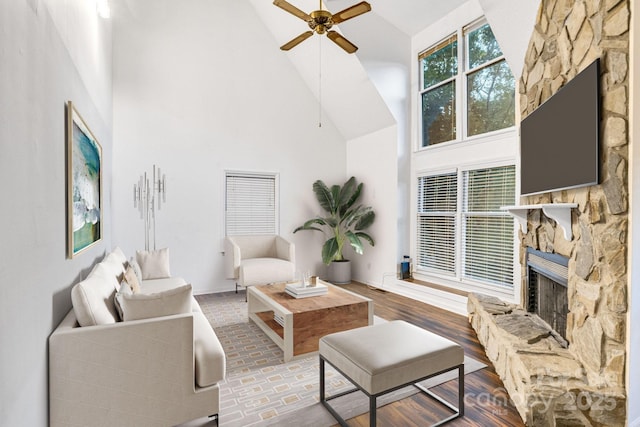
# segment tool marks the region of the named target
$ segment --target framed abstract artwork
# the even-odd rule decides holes
[[[68,100],[67,107],[67,234],[67,258],[72,258],[97,243],[102,237],[102,190],[102,149],[99,143],[72,103]]]

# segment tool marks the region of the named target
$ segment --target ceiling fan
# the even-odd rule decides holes
[[[301,19],[307,22],[311,30],[303,33],[280,47],[281,50],[288,51],[303,41],[312,36],[314,32],[321,35],[326,33],[327,37],[348,53],[354,53],[358,48],[338,32],[331,30],[332,26],[365,13],[371,10],[370,4],[365,1],[359,3],[334,14],[322,8],[322,0],[320,0],[320,9],[307,14],[284,0],[274,0],[273,4]]]

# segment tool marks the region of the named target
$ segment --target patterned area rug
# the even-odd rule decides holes
[[[289,362],[283,364],[283,352],[252,322],[248,322],[247,309],[244,293],[227,292],[195,296],[204,313],[212,325],[225,351],[227,359],[227,375],[220,387],[221,402],[220,427],[238,427],[264,425],[287,425],[330,426],[336,423],[326,409],[319,404],[319,382],[318,378],[319,364],[317,355]],[[332,401],[349,418],[368,411],[367,401],[362,393],[354,393]],[[326,374],[327,378],[326,387],[327,395],[333,395],[354,387],[327,364]],[[380,405],[415,393],[416,389],[412,387],[387,395],[386,399],[380,401]],[[465,357],[465,373],[485,367],[479,362]],[[448,378],[441,378],[436,382],[430,386],[444,382]]]
[[[256,425],[284,414],[318,403],[318,379],[319,363],[316,355],[283,364],[283,352],[252,322],[248,322],[247,309],[244,293],[227,292],[225,293],[200,295],[196,297],[203,311],[213,327],[225,351],[227,359],[227,376],[221,387],[221,401],[220,426],[227,427]],[[350,389],[351,385],[334,371],[327,370],[327,395]]]

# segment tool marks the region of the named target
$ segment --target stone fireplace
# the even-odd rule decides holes
[[[628,276],[627,271],[629,120],[629,34],[630,0],[542,0],[527,52],[518,91],[521,117],[525,117],[595,59],[600,58],[601,67],[600,180],[598,185],[520,198],[520,206],[553,203],[574,203],[578,206],[571,210],[572,239],[566,240],[560,227],[539,209],[528,211],[526,232],[520,232],[521,295],[516,295],[522,304],[511,304],[484,295],[470,295],[468,305],[469,319],[510,396],[528,426],[574,425],[589,426],[624,426],[626,422],[626,394],[625,385]],[[527,267],[531,250],[566,257],[566,321],[560,313],[548,314],[550,322],[530,312],[532,297],[527,286],[531,269],[540,277],[539,265],[532,269]],[[563,292],[562,281],[549,274],[544,274],[542,286],[555,298]]]

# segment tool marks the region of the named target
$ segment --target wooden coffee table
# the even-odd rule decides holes
[[[325,282],[319,282],[328,286],[328,293],[324,295],[297,299],[289,295],[284,291],[286,283],[254,286],[247,287],[248,317],[275,342],[284,352],[284,361],[287,362],[300,356],[305,356],[318,351],[319,338],[328,334],[373,324],[373,301],[369,299]],[[283,326],[274,320],[276,313],[283,321]]]

